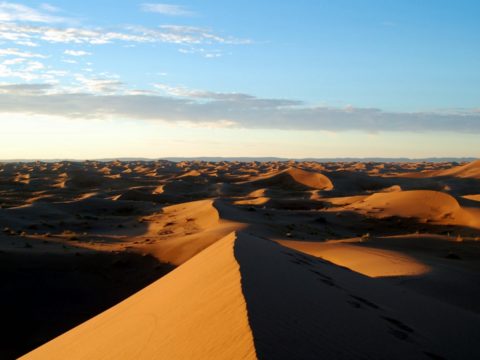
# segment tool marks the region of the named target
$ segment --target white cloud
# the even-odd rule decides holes
[[[215,53],[205,53],[204,56],[206,58],[217,58],[222,56],[222,54],[221,53],[217,53],[213,52]]]
[[[68,71],[62,70],[47,70],[46,73],[52,75],[56,77],[64,77],[68,75],[69,73]]]
[[[227,119],[220,119],[216,121],[202,121],[198,122],[186,121],[179,121],[175,122],[175,125],[187,128],[208,128],[213,129],[213,128],[217,129],[224,128],[231,128],[238,127],[238,124],[234,121]]]
[[[367,132],[390,131],[424,132],[447,131],[462,133],[480,133],[480,114],[477,110],[424,112],[405,113],[384,111],[373,108],[340,108],[308,106],[298,101],[285,99],[264,99],[245,94],[227,94],[204,91],[184,96],[165,96],[139,91],[121,93],[122,83],[114,79],[79,79],[83,86],[90,89],[90,93],[80,92],[61,92],[51,88],[31,93],[15,93],[9,92],[0,94],[0,113],[23,113],[58,116],[66,118],[117,119],[153,120],[202,126],[206,123],[210,126],[247,128],[254,129],[313,130],[336,131],[358,130]]]
[[[199,48],[191,47],[189,48],[182,48],[178,49],[179,52],[185,54],[199,54],[204,57],[207,58],[217,58],[223,56],[223,52],[221,50],[217,49],[211,49]]]
[[[26,22],[49,23],[63,22],[66,19],[52,15],[39,10],[35,9],[22,4],[7,2],[0,2],[0,21],[5,22],[12,22],[17,21]]]
[[[18,61],[11,62],[5,61],[0,64],[0,78],[17,78],[21,79],[25,81],[29,81],[42,79],[47,80],[53,80],[53,76],[50,74],[44,72],[45,67],[43,63],[37,61],[33,61],[26,59],[23,61]]]
[[[40,46],[36,43],[28,40],[25,41],[22,40],[14,42],[18,45],[26,46],[31,47],[36,47]]]
[[[90,55],[92,54],[89,52],[84,51],[80,50],[66,50],[65,49],[64,54],[72,56],[78,57]]]
[[[13,59],[8,59],[3,61],[2,64],[7,65],[14,65],[22,63],[26,61],[26,59],[24,58],[11,58]]]
[[[174,16],[191,16],[195,14],[183,6],[169,4],[159,3],[145,3],[141,5],[141,9],[146,12],[158,13],[163,15]]]
[[[251,100],[256,98],[248,94],[237,93],[220,93],[202,90],[189,89],[189,88],[181,86],[176,86],[176,87],[161,83],[157,83],[153,86],[168,95],[181,97],[185,97],[197,99],[223,100],[240,101]]]
[[[63,43],[100,45],[119,41],[129,43],[167,43],[183,45],[196,45],[205,44],[209,45],[218,44],[230,44],[234,45],[251,43],[245,39],[238,39],[230,37],[223,37],[215,34],[210,30],[203,28],[184,26],[163,25],[157,28],[149,28],[141,26],[130,26],[120,31],[108,31],[100,28],[90,29],[75,27],[62,28],[58,27],[26,25],[0,22],[0,39],[11,41],[42,41],[50,43]]]
[[[36,61],[29,61],[28,63],[27,61],[27,66],[25,69],[25,71],[32,72],[36,72],[36,71],[44,69],[45,67],[43,63]]]
[[[77,81],[81,84],[80,90],[85,90],[90,93],[97,94],[108,94],[115,93],[122,89],[124,85],[122,82],[116,79],[106,78],[88,78],[81,74],[77,74],[75,77]]]
[[[48,90],[52,89],[53,86],[50,84],[0,84],[0,94],[12,94],[16,95],[27,94],[44,94]]]
[[[20,50],[16,48],[8,48],[4,49],[0,49],[0,57],[5,56],[15,56],[25,58],[46,58],[47,56],[41,54],[28,52]]]
[[[234,44],[251,44],[253,41],[246,39],[238,39],[230,37],[224,37],[214,34],[211,30],[207,28],[191,26],[175,25],[160,25],[159,28],[164,32],[168,32],[168,33],[199,38],[203,40],[202,43],[211,43]]]

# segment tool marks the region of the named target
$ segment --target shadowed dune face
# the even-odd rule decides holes
[[[480,244],[476,242],[465,242],[445,236],[422,234],[402,235],[346,239],[337,241],[315,242],[284,240],[277,241],[285,246],[319,258],[322,258],[365,275],[378,278],[388,282],[469,311],[480,313],[480,306],[477,299],[480,292],[480,277],[478,259],[480,255]]]
[[[289,250],[269,241],[241,235],[235,244],[235,256],[240,265],[243,292],[246,300],[250,323],[258,356],[263,359],[289,359],[296,358],[307,359],[330,358],[342,359],[363,358],[414,359],[442,357],[438,354],[449,358],[476,357],[477,349],[466,350],[463,346],[476,337],[471,331],[475,331],[472,324],[454,325],[462,327],[466,331],[460,336],[447,326],[438,328],[421,318],[428,319],[432,314],[432,309],[424,308],[424,298],[400,295],[399,290],[380,283],[373,283],[359,275],[326,262]],[[428,305],[443,310],[444,320],[451,324],[456,321],[465,314],[457,314],[455,310],[438,303]],[[396,296],[401,296],[403,303],[392,305]],[[453,343],[462,348],[450,348]]]
[[[163,278],[123,302],[27,355],[21,359],[86,359],[90,358],[107,359],[120,359],[158,358],[165,359],[255,359],[256,357],[245,304],[241,289],[239,268],[233,254],[234,234],[232,233]]]
[[[466,346],[475,339],[475,330],[480,324],[479,318],[467,323],[468,314],[438,302],[431,302],[416,294],[403,294],[401,289],[382,283],[373,283],[367,278],[322,260],[307,256],[264,239],[241,233],[231,233],[163,278],[114,307],[26,355],[22,359],[141,358],[184,358],[207,359],[225,358],[246,359],[316,359],[320,357],[343,359],[360,358],[387,358],[391,359],[448,357],[454,359],[479,357],[480,349]],[[439,327],[430,319],[439,312],[449,326]]]
[[[2,320],[3,335],[0,339],[0,359],[13,359],[39,346],[116,304],[169,272],[174,267],[158,262],[154,257],[122,252],[114,253],[104,253],[95,251],[55,249],[55,245],[49,245],[49,250],[33,253],[18,252],[14,253],[0,252],[0,278],[2,293],[0,300],[0,313]]]
[[[478,358],[476,347],[480,298],[480,181],[475,174],[479,164],[427,163],[383,163],[249,162],[89,161],[77,162],[0,164],[0,257],[12,260],[3,263],[8,279],[37,279],[34,272],[49,274],[48,258],[76,267],[55,276],[40,276],[37,288],[46,288],[40,305],[33,296],[26,296],[15,306],[18,295],[11,290],[13,281],[0,283],[0,288],[11,319],[18,319],[10,338],[26,340],[11,343],[11,357],[20,356],[40,344],[131,294],[127,293],[106,306],[101,297],[80,295],[86,307],[77,306],[78,301],[68,294],[89,294],[95,286],[77,279],[97,279],[106,292],[116,287],[117,276],[132,280],[127,287],[133,292],[162,275],[162,269],[177,269],[126,300],[28,355],[33,358],[71,358],[90,358],[99,350],[104,358],[147,358],[161,353],[164,358],[218,358],[225,349],[231,359],[236,353],[248,358],[436,358]],[[49,316],[49,297],[69,311],[69,316],[60,315],[66,322],[51,321],[51,330],[31,325],[35,322],[21,309],[28,306],[30,314]],[[83,266],[77,264],[94,253],[98,259],[136,259],[134,268],[115,260]],[[29,267],[19,259],[39,258]],[[133,281],[134,273],[145,283]]]

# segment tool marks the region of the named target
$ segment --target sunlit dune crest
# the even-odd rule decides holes
[[[267,240],[243,234],[232,233],[163,278],[116,306],[26,355],[23,359],[52,358],[150,358],[154,357],[183,358],[276,358],[331,356],[343,359],[359,356],[382,357],[397,359],[442,353],[457,356],[463,351],[447,349],[444,340],[459,346],[468,343],[475,325],[461,322],[465,315],[452,308],[435,302],[427,303],[423,297],[413,294],[403,297],[403,304],[394,300],[401,294],[400,290],[381,283],[370,283],[368,279],[332,264],[288,250]],[[452,333],[448,327],[437,327],[428,320],[437,310],[457,329],[467,333]],[[294,341],[298,346],[293,347],[288,341]],[[344,346],[331,346],[337,342]],[[371,344],[374,335],[376,345]]]
[[[418,173],[405,174],[405,176],[422,177],[452,177],[463,178],[480,179],[480,160],[477,160],[470,163],[458,166],[443,170],[429,170]]]
[[[233,250],[234,234],[230,234],[173,272],[116,306],[21,358],[24,359],[137,359],[155,358],[176,359],[202,359],[225,358],[256,359],[252,335],[248,322],[246,307],[241,288],[239,267],[234,258]]]
[[[478,213],[476,209],[470,210],[461,207],[456,199],[450,195],[442,192],[426,190],[414,190],[389,193],[376,193],[368,197],[350,205],[355,211],[364,211],[372,215],[380,217],[387,217],[396,216],[406,218],[416,218],[423,222],[431,221],[441,223],[480,227],[480,219],[474,214]]]
[[[303,187],[324,190],[329,190],[333,189],[333,185],[328,177],[320,173],[307,171],[296,168],[289,168],[278,172],[268,173],[250,181],[256,184],[271,186],[280,186],[286,188],[290,188],[294,189],[298,187]]]

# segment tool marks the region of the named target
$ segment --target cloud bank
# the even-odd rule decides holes
[[[296,100],[259,98],[249,94],[235,93],[222,93],[156,84],[151,88],[132,89],[118,76],[104,72],[95,72],[92,65],[95,58],[95,47],[107,44],[116,44],[120,46],[134,46],[144,44],[173,44],[182,54],[198,54],[206,58],[219,57],[229,45],[252,44],[252,40],[220,35],[208,28],[185,25],[171,25],[165,24],[153,27],[134,25],[109,28],[83,26],[74,20],[60,16],[63,11],[48,4],[41,5],[35,8],[15,3],[0,1],[0,42],[4,44],[0,52],[0,75],[7,83],[0,83],[0,113],[38,114],[81,119],[132,119],[140,121],[161,121],[173,123],[187,123],[197,126],[210,126],[257,129],[312,130],[344,131],[357,130],[370,132],[387,131],[446,131],[462,133],[480,133],[480,110],[416,112],[391,112],[373,108],[343,108],[312,106]],[[172,16],[194,15],[189,9],[176,5],[161,3],[145,3],[140,6],[143,11]],[[49,51],[53,47],[61,54],[61,64],[77,64],[64,68],[55,63],[55,54],[42,52]],[[14,84],[18,81],[29,82],[24,84]]]
[[[112,93],[119,84],[104,82],[97,82],[90,87],[105,91],[98,93],[75,93],[63,92],[51,85],[37,84],[0,85],[0,113],[41,114],[68,118],[101,119],[127,119],[157,121],[176,123],[186,122],[200,126],[205,123],[210,126],[257,129],[310,130],[344,131],[357,130],[369,132],[390,131],[422,132],[445,131],[464,133],[480,133],[480,109],[444,112],[415,112],[407,113],[383,111],[375,108],[359,108],[351,107],[341,108],[309,106],[297,100],[259,98],[248,94],[230,93],[217,93],[205,91],[174,92],[169,88],[166,95],[153,92]]]

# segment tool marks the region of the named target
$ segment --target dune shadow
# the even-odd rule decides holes
[[[438,354],[428,339],[377,301],[374,295],[378,290],[377,286],[378,282],[325,261],[284,247],[265,239],[246,236],[240,233],[235,243],[234,254],[240,268],[242,290],[245,298],[250,325],[258,358],[263,359],[354,359],[383,358],[387,359],[428,358],[427,353]]]
[[[91,251],[89,252],[56,254],[20,253],[0,252],[0,310],[2,333],[0,340],[1,357],[7,359],[17,358],[116,304],[153,282],[173,269],[172,265],[161,263],[151,256],[143,256],[131,253],[104,253]]]

